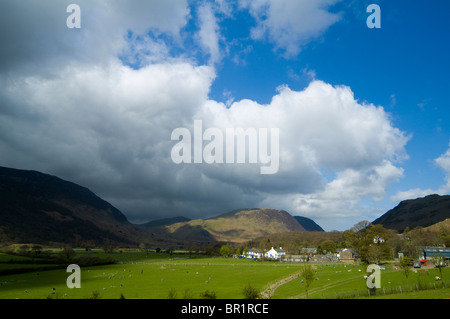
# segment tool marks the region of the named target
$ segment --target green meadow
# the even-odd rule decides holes
[[[290,275],[298,270],[298,265],[287,265],[274,262],[257,262],[241,259],[211,258],[193,258],[186,254],[144,253],[138,252],[114,253],[117,264],[81,267],[81,288],[68,289],[66,282],[68,275],[65,268],[42,271],[31,271],[26,273],[0,276],[0,298],[92,298],[117,299],[121,297],[128,298],[163,299],[170,298],[200,298],[200,294],[206,291],[214,291],[217,298],[243,298],[242,291],[246,285],[251,284],[254,288],[261,290],[267,285]],[[17,268],[17,264],[3,264],[2,266],[10,265]]]
[[[54,265],[26,263],[27,259],[23,257],[0,254],[0,270],[26,268],[26,272],[22,273],[0,275],[0,299],[86,299],[91,298],[114,299],[166,299],[170,298],[187,299],[202,298],[206,292],[218,299],[244,299],[243,289],[249,284],[260,292],[265,292],[264,296],[276,299],[306,298],[306,286],[299,275],[304,263],[283,263],[272,261],[258,261],[243,259],[212,257],[182,253],[173,254],[127,250],[106,254],[100,250],[85,252],[79,249],[77,256],[87,255],[111,258],[115,260],[114,264],[81,267],[81,288],[67,288],[66,281],[69,275],[66,271],[67,264]],[[412,271],[407,282],[404,273],[400,270],[395,269],[394,264],[387,264],[386,269],[381,272],[381,289],[368,291],[364,277],[366,274],[364,265],[347,265],[340,263],[314,264],[315,277],[308,290],[308,297],[329,299],[344,298],[450,298],[450,272],[448,267],[443,269],[442,280],[436,281],[436,276],[440,276],[438,269],[432,268],[425,270]]]
[[[436,276],[440,277],[441,275],[438,269],[434,268],[416,270],[412,269],[410,272],[407,280],[403,271],[395,268],[394,264],[388,264],[385,266],[386,270],[382,270],[380,275],[381,283],[381,288],[369,290],[366,285],[365,278],[367,265],[361,265],[353,264],[345,265],[338,263],[333,264],[318,264],[314,265],[316,273],[315,279],[309,287],[308,292],[308,298],[313,299],[339,299],[362,298],[372,298],[381,299],[388,298],[392,299],[407,298],[430,298],[434,299],[445,298],[450,298],[450,269],[447,267],[442,270],[442,280],[436,280]],[[296,298],[306,298],[306,286],[301,277],[299,277],[279,287],[271,298],[277,299]]]

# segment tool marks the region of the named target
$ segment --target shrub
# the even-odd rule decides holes
[[[260,292],[254,287],[250,284],[248,284],[243,290],[244,299],[256,299],[260,298]]]
[[[175,289],[173,288],[171,288],[168,294],[168,299],[176,299],[177,297],[177,293]]]
[[[200,293],[200,297],[203,299],[214,299],[218,298],[216,296],[216,292],[207,290],[204,292]]]

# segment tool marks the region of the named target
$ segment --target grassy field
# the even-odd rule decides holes
[[[135,298],[166,299],[170,295],[177,298],[200,298],[200,294],[208,290],[216,292],[216,298],[243,298],[242,290],[249,283],[261,291],[266,285],[288,276],[298,270],[298,266],[287,265],[274,262],[254,262],[250,260],[217,258],[191,258],[187,255],[173,255],[152,253],[148,254],[140,252],[124,252],[113,256],[118,260],[117,264],[81,268],[81,289],[69,289],[66,285],[66,279],[70,274],[64,269],[34,272],[30,272],[23,274],[0,276],[0,298],[88,298],[98,294],[102,298]]]
[[[213,291],[218,299],[240,299],[244,297],[243,292],[244,287],[249,284],[260,291],[267,291],[273,299],[306,298],[305,286],[298,275],[303,264],[294,263],[262,262],[244,259],[210,258],[185,254],[172,254],[126,250],[107,255],[100,250],[86,252],[79,250],[76,255],[87,255],[106,256],[116,260],[116,264],[81,267],[81,288],[69,289],[66,284],[68,274],[65,268],[49,270],[32,270],[25,273],[0,276],[0,299],[43,299],[48,298],[71,299],[99,298],[108,299],[117,299],[123,297],[129,299],[159,299],[176,298],[191,299],[200,298],[205,291]],[[334,264],[314,264],[316,278],[309,288],[309,298],[369,298],[364,278],[366,266]],[[447,280],[446,288],[442,289],[442,281],[436,281],[434,277],[440,274],[437,269],[420,270],[416,272],[411,272],[407,287],[405,277],[401,271],[393,269],[392,265],[388,265],[386,270],[381,273],[381,289],[371,293],[370,298],[450,298],[450,288]],[[23,258],[8,259],[10,255],[0,254],[0,269],[7,267],[42,267],[42,265],[20,264]],[[443,273],[443,278],[450,279],[450,270],[447,266]]]
[[[345,265],[337,263],[335,264],[315,264],[316,278],[310,286],[308,290],[308,298],[317,299],[337,299],[360,298],[406,298],[419,296],[424,299],[428,295],[432,298],[450,298],[450,291],[449,287],[450,271],[448,267],[443,269],[443,273],[442,277],[447,279],[444,284],[442,280],[437,281],[435,277],[440,275],[439,270],[434,268],[419,270],[412,270],[407,281],[403,271],[394,268],[393,265],[387,265],[385,270],[381,270],[381,288],[374,291],[369,291],[366,285],[365,275],[366,265]],[[306,285],[302,282],[302,278],[297,278],[279,287],[271,298],[277,299],[296,298],[306,298]]]

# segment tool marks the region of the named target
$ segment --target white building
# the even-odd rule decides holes
[[[278,249],[277,249],[273,247],[270,250],[265,253],[265,257],[269,259],[280,259],[287,254],[286,253],[281,247]]]
[[[251,259],[258,258],[258,259],[262,257],[263,256],[263,252],[261,250],[257,249],[249,249],[245,255],[246,258]]]

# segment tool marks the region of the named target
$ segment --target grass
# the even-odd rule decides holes
[[[170,294],[178,298],[200,298],[200,294],[208,290],[216,292],[217,298],[243,298],[242,290],[249,283],[261,291],[267,284],[281,279],[296,271],[296,267],[269,262],[265,263],[236,259],[212,258],[169,258],[163,254],[159,254],[160,260],[153,254],[148,258],[126,259],[131,255],[123,254],[118,264],[82,268],[80,289],[69,289],[66,285],[66,280],[69,275],[64,269],[13,275],[0,276],[0,298],[6,299],[17,298],[88,298],[92,296],[94,292],[98,292],[101,298],[116,299],[122,295],[127,298],[166,299]]]
[[[434,276],[440,276],[439,270],[434,268],[410,273],[408,283],[403,272],[395,269],[391,266],[387,266],[387,270],[381,271],[381,288],[374,291],[369,291],[364,278],[366,266],[361,265],[326,264],[328,265],[316,265],[317,278],[310,287],[308,297],[312,299],[330,299],[369,298],[396,298],[399,294],[408,299],[408,293],[412,297],[416,295],[425,296],[428,294],[434,296],[434,298],[448,298],[448,287],[450,287],[450,268],[443,268],[443,276],[446,281],[436,281]],[[298,298],[306,298],[306,292],[304,284],[301,283],[301,278],[297,278],[279,287],[273,296],[275,299]]]
[[[408,291],[400,293],[390,294],[380,294],[375,297],[362,297],[359,299],[368,299],[372,298],[381,299],[446,299],[450,298],[450,288],[435,288],[437,289],[418,290]]]
[[[81,289],[69,289],[66,284],[68,274],[65,268],[49,270],[37,269],[30,269],[25,273],[0,276],[0,299],[13,299],[17,298],[36,299],[54,298],[65,299],[81,299],[92,298],[115,299],[122,297],[133,299],[201,298],[206,291],[213,292],[218,299],[243,299],[243,290],[248,284],[260,291],[266,290],[285,278],[293,277],[270,293],[273,299],[305,298],[306,292],[298,273],[303,265],[296,263],[262,262],[243,259],[207,258],[203,256],[180,253],[169,254],[131,250],[118,251],[112,254],[106,254],[101,250],[76,250],[77,256],[89,256],[108,257],[117,260],[115,264],[92,266],[82,266],[81,271]],[[438,269],[419,270],[418,272],[411,272],[407,288],[405,276],[402,271],[394,269],[392,265],[388,265],[381,273],[381,289],[377,289],[376,294],[372,292],[370,298],[434,298],[450,298],[450,268],[443,269],[443,278],[447,280],[441,289],[442,281],[436,281],[434,276],[439,276]],[[338,263],[313,264],[316,272],[316,278],[309,288],[309,299],[369,298],[364,278],[366,265],[346,265]],[[27,261],[14,255],[14,264],[8,257],[0,253],[0,269],[45,266],[37,264],[20,264],[20,260]]]

